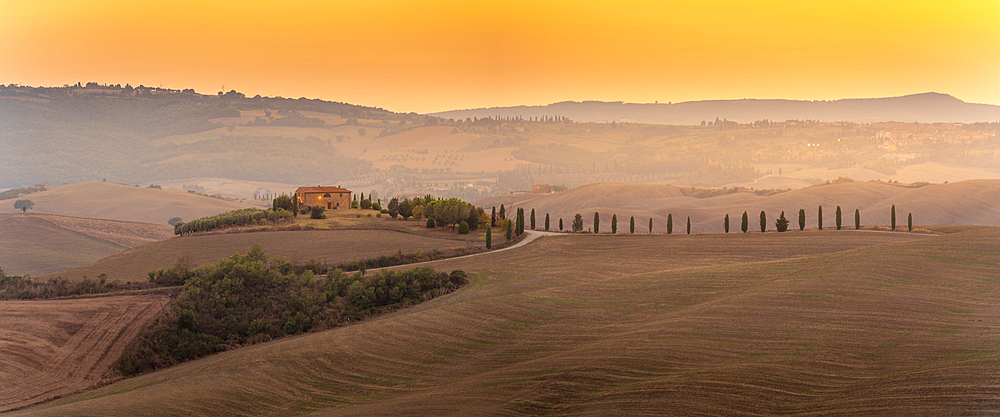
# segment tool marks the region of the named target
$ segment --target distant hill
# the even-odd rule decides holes
[[[148,223],[159,225],[166,225],[168,220],[174,217],[179,217],[185,221],[264,203],[248,200],[244,202],[223,200],[176,190],[155,189],[103,182],[89,182],[85,183],[48,186],[46,191],[31,194],[21,197],[29,199],[35,203],[31,212],[54,214],[66,216]],[[2,200],[0,206],[0,213],[14,213],[20,211],[13,208],[13,200]]]
[[[764,99],[718,100],[696,101],[666,104],[587,101],[581,102],[568,101],[541,106],[498,107],[438,112],[429,115],[454,119],[500,117],[528,117],[563,116],[577,122],[626,122],[655,124],[694,125],[718,119],[746,123],[766,119],[772,121],[803,120],[869,122],[887,121],[908,122],[960,122],[967,123],[1000,121],[1000,106],[968,103],[946,94],[936,93],[925,93],[898,97],[820,101]]]
[[[1000,226],[1000,211],[996,211],[995,202],[1000,200],[1000,180],[970,180],[955,183],[932,185],[915,188],[881,182],[855,182],[813,186],[769,196],[761,196],[751,192],[740,192],[699,199],[690,193],[691,188],[661,185],[591,184],[555,194],[513,194],[492,197],[473,203],[489,210],[504,203],[509,213],[512,206],[536,211],[536,223],[540,228],[547,212],[551,217],[551,228],[558,229],[558,219],[562,217],[566,230],[570,229],[573,216],[579,212],[584,218],[584,229],[592,228],[594,212],[600,212],[602,231],[609,231],[612,214],[618,216],[618,232],[628,231],[629,217],[636,216],[636,232],[647,232],[649,217],[654,219],[654,232],[665,232],[666,215],[673,214],[674,233],[683,233],[687,217],[691,216],[692,232],[723,232],[723,217],[730,214],[731,232],[739,230],[742,213],[747,211],[751,230],[759,230],[759,212],[764,209],[768,217],[768,230],[774,230],[774,221],[782,210],[796,228],[798,209],[806,209],[807,215],[806,228],[817,227],[817,208],[822,204],[824,212],[824,227],[834,226],[836,205],[843,209],[843,225],[853,228],[854,210],[859,208],[863,226],[890,225],[890,206],[897,205],[897,224],[905,227],[907,214],[913,212],[915,225],[969,225]]]

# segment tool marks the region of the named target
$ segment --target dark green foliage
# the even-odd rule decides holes
[[[12,189],[0,192],[0,200],[12,199],[23,195],[47,190],[44,185],[37,185],[29,187]]]
[[[399,214],[399,201],[397,197],[395,197],[390,200],[387,205],[388,213],[394,220]]]
[[[84,278],[80,280],[69,281],[66,277],[55,277],[42,280],[28,276],[6,276],[0,268],[0,300],[15,300],[46,299],[60,297],[130,291],[153,288],[155,284],[144,282],[130,282],[122,283],[118,281],[108,282],[103,274],[98,279]]]
[[[515,235],[519,236],[524,233],[525,225],[524,212],[523,208],[518,208],[517,211],[516,226]]]
[[[426,221],[425,226],[426,224],[426,228],[434,228],[435,226],[435,221],[434,219],[428,218]]]
[[[487,249],[492,249],[492,227],[488,227],[486,231],[486,236],[485,241],[486,239],[486,245]]]
[[[728,213],[727,213],[724,218],[724,229],[725,233],[729,233],[730,227],[730,221]]]
[[[499,219],[506,219],[506,213],[505,208],[503,204],[501,204],[499,212]]]
[[[689,215],[687,218],[686,229],[686,234],[690,234],[691,232],[691,223]]]
[[[594,216],[593,225],[593,232],[595,233],[599,233],[600,220],[599,213],[595,212]]]
[[[822,230],[823,228],[823,219],[822,206],[818,206],[818,230]]]
[[[181,223],[182,221],[183,220],[179,217],[173,217],[167,221],[168,225],[174,226],[178,223]]]
[[[909,212],[907,221],[908,227],[908,231],[912,232],[913,227],[912,218],[912,213],[910,213]]]
[[[497,211],[495,206],[493,206],[492,209],[491,218],[491,222],[490,226],[492,227],[496,227],[498,218],[497,215]]]
[[[743,233],[749,232],[748,231],[748,215],[746,211],[743,214],[742,218],[741,229]]]
[[[31,200],[27,199],[21,199],[16,201],[15,201],[13,205],[15,209],[20,209],[24,212],[29,209],[33,208],[34,204]]]
[[[776,219],[775,225],[778,232],[784,232],[788,229],[789,220],[785,216],[783,210],[777,220]]]
[[[564,229],[563,221],[560,217],[558,226],[560,231],[563,231]]]
[[[292,213],[295,209],[295,204],[292,199],[292,198],[286,195],[279,195],[272,200],[272,209],[276,211],[279,209],[283,209]]]
[[[532,209],[530,215],[530,228],[531,230],[535,230],[536,228],[535,215],[535,211],[536,210]]]
[[[842,226],[842,214],[841,207],[838,205],[836,209],[835,216],[836,231],[837,230],[841,230]]]
[[[577,213],[574,218],[574,220],[572,226],[572,230],[575,232],[581,232],[583,229],[584,222],[582,218],[581,214]]]
[[[512,239],[512,222],[508,221],[507,220],[506,240],[509,241]]]
[[[896,214],[895,205],[891,205],[891,230],[895,231],[896,227]]]
[[[450,292],[469,281],[463,272],[439,273],[431,267],[421,267],[403,271],[379,271],[366,277],[360,273],[349,275],[339,271],[331,271],[325,279],[314,277],[312,271],[297,275],[286,261],[270,261],[258,244],[247,255],[236,255],[218,263],[197,269],[185,285],[185,289],[167,309],[166,313],[145,329],[134,344],[122,354],[116,367],[126,376],[167,366],[223,350],[231,346],[239,346],[306,331],[314,328],[333,327],[349,319],[358,319],[419,302]]]
[[[648,224],[648,233],[652,233],[653,225],[653,220],[654,219],[650,218]]]
[[[860,214],[859,209],[856,209],[855,214],[855,226],[856,230],[859,229],[860,229]]]
[[[548,213],[546,213],[544,223],[544,229],[545,231],[549,231],[550,229],[550,218]]]
[[[468,234],[469,232],[469,224],[465,221],[463,221],[459,223],[458,228],[458,233],[461,234]]]
[[[360,208],[363,209],[367,210],[372,209],[372,203],[370,199],[361,199],[359,203]]]
[[[765,211],[762,210],[760,214],[760,228],[762,233],[766,231],[766,227],[767,223]]]
[[[310,218],[313,219],[325,219],[326,217],[325,212],[325,208],[321,206],[312,206],[310,212]]]
[[[408,198],[398,203],[397,208],[399,214],[405,221],[413,215],[414,205]],[[426,209],[425,214],[426,216]]]
[[[225,227],[246,225],[253,224],[262,224],[269,221],[275,223],[283,218],[290,219],[292,214],[281,209],[275,211],[270,209],[264,210],[253,208],[246,208],[231,211],[212,216],[209,216],[187,222],[179,222],[174,225],[175,229],[175,234],[179,235],[188,233],[203,232]]]
[[[635,220],[633,215],[631,218],[630,216],[630,233],[634,234],[635,232]]]
[[[804,209],[800,209],[799,211],[798,218],[798,222],[800,230],[800,231],[804,230],[805,225],[806,221],[806,214]]]
[[[617,233],[617,217],[614,213],[611,222],[611,233],[613,234]]]
[[[672,214],[668,213],[667,222],[667,234],[672,234],[672,229],[673,225],[672,218]]]
[[[149,282],[159,286],[175,286],[184,285],[186,281],[194,276],[194,272],[192,271],[190,259],[183,257],[177,260],[172,268],[165,269],[161,269],[154,271],[149,271],[148,276]]]

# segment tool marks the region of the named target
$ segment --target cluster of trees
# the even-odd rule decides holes
[[[23,188],[17,188],[4,191],[0,192],[0,200],[3,200],[16,198],[22,195],[29,194],[37,192],[46,191],[46,187],[42,184]]]
[[[468,282],[465,272],[455,270],[451,274],[436,271],[431,267],[421,267],[403,271],[379,271],[366,277],[363,273],[347,274],[337,270],[329,273],[325,279],[316,277],[311,271],[295,274],[293,265],[283,260],[269,260],[260,245],[256,245],[245,255],[235,255],[214,265],[204,266],[193,271],[177,265],[175,273],[183,277],[184,291],[169,306],[166,313],[149,326],[118,360],[117,368],[126,376],[175,364],[226,349],[269,340],[273,338],[305,332],[315,328],[333,327],[349,319],[361,319],[373,314],[421,302],[452,291]]]
[[[71,281],[64,277],[54,277],[42,280],[28,276],[7,276],[0,267],[0,300],[17,300],[40,299],[126,291],[146,289],[155,286],[151,283],[137,282],[129,282],[123,283],[117,280],[108,282],[106,276],[102,275],[95,279],[85,277],[81,280]]]
[[[417,220],[427,219],[427,228],[450,226],[454,229],[458,228],[460,233],[467,233],[490,224],[490,219],[482,208],[476,207],[471,204],[457,198],[436,199],[429,194],[422,198],[418,197],[412,200],[406,199],[401,201],[397,198],[391,199],[387,205],[388,214],[394,218],[401,217],[405,220],[411,217]]]
[[[190,233],[208,231],[224,227],[248,225],[251,224],[262,224],[266,222],[277,223],[281,220],[292,222],[294,216],[293,212],[288,211],[282,208],[276,210],[272,209],[263,210],[255,208],[245,208],[231,211],[211,216],[204,217],[188,222],[178,222],[174,224],[174,234],[179,235]]]
[[[351,203],[351,208],[356,209],[373,210],[377,211],[382,212],[383,210],[380,199],[375,199],[369,194],[369,198],[365,198],[364,194],[360,192],[360,198],[359,195],[355,195]],[[388,209],[384,213],[389,213]]]

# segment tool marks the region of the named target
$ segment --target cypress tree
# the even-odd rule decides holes
[[[912,222],[912,213],[909,213],[907,223],[908,221],[908,231],[912,232],[912,227],[913,229]]]
[[[760,228],[762,233],[766,231],[766,216],[765,211],[762,210],[760,216]]]
[[[896,227],[896,216],[895,205],[891,205],[891,227],[892,231],[895,231]]]
[[[650,218],[648,224],[648,233],[652,233],[653,224],[653,220],[654,219]]]
[[[599,228],[600,222],[599,213],[595,211],[593,226],[593,232],[595,233],[599,233]]]
[[[487,229],[486,236],[486,245],[487,249],[491,249],[492,247],[492,236],[491,231],[492,227],[488,227]]]
[[[613,214],[613,216],[611,222],[611,226],[612,234],[618,233],[617,232],[617,219],[616,214]]]
[[[855,214],[855,226],[856,230],[860,229],[860,214],[859,209],[856,209]]]
[[[836,230],[841,230],[842,224],[842,214],[841,207],[838,205],[836,209]]]
[[[776,221],[775,225],[778,232],[785,232],[787,229],[789,222],[785,216],[783,211],[782,210],[779,217]]]
[[[550,220],[549,215],[547,212],[545,216],[544,229],[545,231],[549,231],[550,229]]]
[[[505,208],[503,204],[501,204],[499,212],[499,216],[498,219],[506,219],[506,215]]]
[[[491,221],[491,227],[495,227],[496,226],[497,218],[497,213],[496,206],[492,206]]]
[[[536,210],[532,209],[530,215],[530,225],[532,230],[535,230],[536,226],[535,217],[535,211]]]
[[[748,231],[748,215],[746,211],[743,214],[742,218],[741,229],[744,234]]]
[[[506,240],[509,241],[512,239],[512,222],[508,221],[507,220]]]
[[[724,221],[724,227],[725,233],[729,233],[730,226],[730,222],[728,212],[725,216]]]
[[[564,230],[563,224],[563,220],[561,217],[559,220],[559,230],[562,231]]]
[[[517,215],[517,237],[524,233],[525,227],[524,211],[523,208],[518,208]]]
[[[630,233],[635,233],[635,220],[633,215],[631,218],[630,216]]]
[[[669,214],[668,212],[667,223],[667,234],[672,234],[672,214]]]
[[[821,230],[823,229],[823,221],[822,206],[819,206],[818,211],[818,229]]]
[[[687,218],[686,229],[686,234],[690,234],[691,232],[691,223],[689,215]]]
[[[806,214],[804,209],[800,209],[799,213],[798,222],[800,229],[800,231],[804,230],[806,219]]]

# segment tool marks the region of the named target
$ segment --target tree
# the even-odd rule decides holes
[[[399,201],[397,197],[393,197],[389,202],[387,207],[390,216],[394,219],[399,215]]]
[[[577,213],[574,218],[574,220],[572,224],[572,230],[575,232],[581,232],[583,229],[583,220],[581,214]]]
[[[506,213],[505,208],[503,204],[501,204],[499,212],[499,219],[506,219]]]
[[[326,218],[325,213],[325,208],[321,206],[312,206],[311,209],[310,218],[315,219],[324,219]]]
[[[536,210],[532,209],[530,215],[530,229],[535,230],[536,226],[535,217],[535,211]]]
[[[835,214],[836,230],[841,230],[842,226],[842,213],[841,208],[838,204]]]
[[[424,214],[425,214],[423,206],[419,205],[415,205],[411,211],[412,217],[416,220],[420,220],[424,218]]]
[[[724,227],[725,233],[729,233],[730,227],[730,221],[729,216],[727,213],[724,218]]]
[[[509,241],[512,239],[512,222],[508,221],[506,223],[507,227],[506,232],[506,240]]]
[[[497,218],[497,213],[496,206],[493,206],[491,215],[490,220],[490,224],[491,228],[496,226]]]
[[[818,230],[822,230],[823,228],[823,221],[822,206],[819,206],[818,211]]]
[[[564,230],[563,223],[563,221],[561,217],[559,220],[559,230],[562,231]],[[581,227],[582,225],[582,219],[581,221]]]
[[[800,231],[804,230],[806,219],[806,214],[804,209],[800,209],[799,211],[798,222],[800,230]]]
[[[895,205],[891,205],[891,230],[895,232],[896,226],[896,214]]]
[[[765,211],[762,210],[760,214],[760,228],[762,233],[766,231],[766,227],[767,223]]]
[[[178,223],[182,222],[182,219],[179,217],[174,217],[170,219],[169,219],[167,223],[172,226],[174,226]]]
[[[525,225],[524,212],[523,208],[518,208],[517,213],[517,220],[516,229],[515,231],[517,237],[524,233]]]
[[[464,220],[459,223],[458,228],[458,233],[461,234],[468,234],[469,232],[469,224],[465,221]]]
[[[618,233],[617,232],[617,219],[616,214],[613,214],[613,216],[611,222],[611,226],[612,234]]]
[[[785,216],[783,210],[777,220],[776,219],[775,225],[778,232],[786,232],[789,222],[789,220]]]
[[[691,223],[689,215],[687,218],[686,229],[686,233],[689,234],[691,233]]]
[[[743,214],[742,218],[741,229],[744,234],[748,231],[748,215],[746,211]]]
[[[549,231],[550,229],[550,218],[548,213],[546,213],[544,223],[544,229],[545,231]]]
[[[491,249],[492,247],[492,235],[491,231],[492,227],[487,227],[486,238],[486,245],[487,249]]]
[[[27,199],[23,199],[15,201],[14,206],[15,209],[21,209],[23,213],[24,212],[29,209],[33,208],[34,204],[31,200]]]
[[[425,224],[425,227],[428,228],[435,228],[436,224],[435,220],[431,218],[428,218]]]
[[[909,212],[907,221],[908,223],[908,231],[912,232],[913,227],[912,222],[912,213],[910,213]]]
[[[672,234],[672,214],[670,213],[668,213],[667,222],[667,235]]]
[[[593,227],[593,232],[595,233],[599,233],[600,220],[599,213],[595,212],[594,216]]]
[[[282,194],[273,199],[272,204],[272,209],[276,211],[279,209],[284,209],[288,211],[295,211],[295,205],[292,200],[289,196]]]
[[[856,230],[859,229],[860,229],[860,214],[859,209],[856,209],[855,214],[855,226]]]
[[[653,220],[651,216],[648,223],[648,233],[652,234],[653,224]]]
[[[411,201],[407,198],[398,204],[399,215],[405,220],[412,216],[412,212],[414,206]]]
[[[633,215],[631,218],[630,216],[630,233],[634,234],[635,232],[635,220]]]

